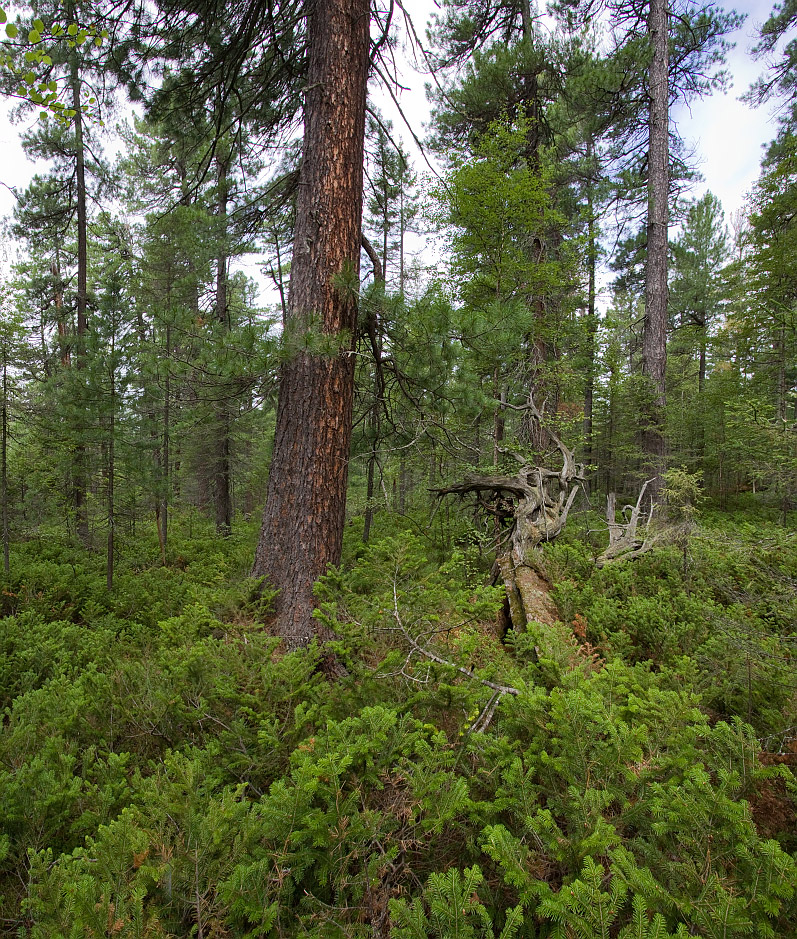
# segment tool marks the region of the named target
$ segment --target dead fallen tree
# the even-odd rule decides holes
[[[400,675],[411,681],[424,683],[429,680],[428,670],[425,678],[419,678],[415,672],[414,664],[416,660],[430,662],[446,667],[468,680],[477,682],[491,691],[489,699],[469,728],[470,732],[486,732],[503,695],[520,695],[520,690],[512,686],[494,682],[474,674],[472,669],[467,669],[441,656],[431,649],[422,636],[414,635],[404,622],[399,609],[398,594],[395,574],[393,584],[393,617],[396,624],[394,628],[400,632],[408,648],[404,663],[394,675]],[[427,638],[435,634],[435,630],[430,630],[425,634]]]
[[[503,455],[519,464],[515,475],[470,473],[460,481],[449,486],[432,490],[441,498],[450,495],[475,497],[477,509],[484,515],[496,519],[497,538],[494,582],[502,581],[506,591],[506,619],[515,629],[521,629],[531,620],[551,625],[558,616],[538,561],[540,547],[546,542],[554,540],[563,530],[574,502],[585,481],[584,466],[576,463],[573,451],[565,445],[553,429],[549,427],[547,433],[561,460],[561,469],[556,470],[534,463],[519,453],[503,450]],[[609,544],[596,560],[598,566],[635,559],[666,539],[670,528],[652,525],[656,502],[648,492],[653,480],[647,480],[642,486],[635,504],[623,506],[621,522],[617,520],[616,493],[609,494],[607,501],[607,520]],[[533,419],[541,422],[542,418],[534,403],[519,406],[503,403],[505,408],[530,412]]]
[[[493,474],[467,474],[460,482],[434,490],[440,498],[451,494],[463,498],[473,494],[479,510],[498,519],[500,532],[505,532],[499,539],[495,578],[500,577],[506,587],[509,619],[515,628],[523,628],[529,620],[548,621],[555,609],[537,569],[535,553],[542,544],[555,539],[562,531],[578,493],[584,482],[584,466],[576,463],[573,451],[549,428],[549,438],[555,446],[562,464],[558,471],[531,462],[523,455],[510,451],[503,452],[519,465],[515,475]],[[521,406],[503,405],[514,410],[530,411],[538,421],[541,417],[534,403]],[[530,576],[530,571],[535,571],[536,577]]]
[[[647,488],[654,480],[648,480],[642,485],[635,505],[625,505],[622,514],[626,521],[618,522],[616,516],[616,494],[612,492],[608,494],[606,515],[609,534],[609,545],[596,560],[596,564],[600,568],[613,561],[623,561],[635,559],[650,550],[657,542],[661,533],[654,530],[651,524],[655,508],[655,500],[649,495],[647,515],[643,517],[644,498]]]

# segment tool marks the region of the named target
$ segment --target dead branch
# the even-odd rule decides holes
[[[596,563],[599,569],[609,563],[635,559],[648,551],[659,541],[658,534],[652,530],[651,523],[655,508],[654,500],[649,498],[649,509],[640,534],[640,523],[644,496],[647,488],[655,480],[649,479],[642,485],[635,505],[624,505],[623,514],[629,518],[624,524],[616,520],[616,493],[610,493],[607,497],[607,507],[606,514],[609,533],[609,545],[597,559]]]
[[[414,637],[403,621],[399,609],[395,575],[393,581],[393,596],[394,600],[393,615],[398,630],[402,635],[410,649],[401,671],[403,675],[413,681],[424,681],[406,671],[413,657],[417,656],[426,660],[451,669],[468,679],[476,682],[492,690],[493,694],[471,727],[470,732],[484,732],[488,729],[501,698],[505,695],[520,695],[520,690],[510,686],[493,682],[475,675],[472,671],[438,655]]]
[[[559,452],[562,469],[554,470],[531,462],[528,457],[512,450],[501,450],[504,455],[512,458],[518,465],[517,474],[468,474],[460,481],[449,486],[432,490],[441,498],[446,495],[475,496],[477,510],[498,520],[496,539],[497,567],[505,586],[509,607],[509,617],[514,628],[522,630],[530,619],[539,619],[536,600],[524,587],[525,569],[535,569],[534,552],[542,543],[553,540],[562,532],[579,490],[584,484],[584,466],[576,463],[573,450],[567,447],[555,431],[549,428],[549,438]],[[529,412],[540,422],[542,417],[534,402],[530,400],[521,406],[503,402],[501,407],[511,410]]]
[[[512,458],[520,465],[516,475],[490,474],[466,474],[462,481],[449,486],[432,490],[440,497],[453,494],[461,496],[475,495],[480,509],[505,521],[511,520],[512,557],[515,565],[525,564],[538,544],[555,539],[563,529],[579,488],[584,482],[584,468],[576,463],[573,451],[565,445],[554,431],[550,431],[550,436],[560,453],[562,461],[561,470],[552,470],[543,466],[531,464],[527,458],[512,450],[501,451]],[[513,410],[531,411],[536,416],[540,415],[533,401],[523,405],[502,405]]]

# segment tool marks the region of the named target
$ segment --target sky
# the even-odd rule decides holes
[[[747,14],[747,19],[741,29],[729,38],[737,44],[728,57],[727,68],[733,78],[733,86],[727,94],[717,93],[692,104],[691,109],[679,108],[673,116],[685,139],[695,146],[698,156],[698,166],[706,181],[695,187],[696,196],[710,189],[720,200],[727,215],[741,208],[758,174],[764,146],[775,137],[777,131],[773,107],[768,105],[755,109],[738,99],[764,70],[764,64],[753,59],[750,53],[755,41],[757,28],[768,18],[773,4],[767,0],[743,0],[734,5],[738,12]]]
[[[771,107],[754,109],[738,100],[762,70],[762,64],[753,60],[750,54],[757,27],[769,16],[771,0],[741,0],[735,5],[738,12],[747,14],[746,23],[730,38],[737,44],[728,59],[727,67],[733,78],[733,87],[727,94],[715,93],[703,100],[693,103],[689,110],[679,106],[672,116],[684,138],[694,147],[704,182],[695,184],[694,193],[697,197],[709,189],[721,200],[727,216],[741,208],[758,174],[763,146],[775,136],[776,128]],[[7,116],[9,108],[0,108],[0,216],[9,216],[15,199],[7,187],[24,189],[36,169],[23,153],[18,140],[20,126],[11,124]],[[408,89],[399,93],[401,107],[411,122],[416,135],[422,139],[429,111],[423,87],[429,77],[414,71],[407,63],[401,79]],[[380,107],[392,119],[408,150],[415,155],[421,172],[426,168],[412,141],[412,137],[388,99],[383,94],[376,96]],[[419,33],[423,34],[428,17],[436,8],[435,0],[404,0]],[[246,265],[249,273],[254,273],[253,263]]]
[[[717,92],[702,101],[694,102],[689,110],[679,105],[671,115],[685,139],[696,151],[699,169],[706,181],[695,185],[695,195],[702,195],[708,188],[720,199],[727,215],[742,207],[746,196],[758,175],[763,147],[775,136],[776,130],[771,107],[755,109],[738,100],[763,70],[763,64],[753,60],[750,51],[755,42],[757,28],[768,18],[774,0],[740,0],[736,4],[726,3],[747,16],[743,27],[727,38],[736,44],[728,58],[726,67],[733,79],[733,85],[727,94]],[[426,76],[413,74],[408,70],[405,81],[411,88],[401,94],[402,110],[408,115],[414,115],[414,129],[419,136],[417,125],[428,119],[428,108],[423,90]],[[411,13],[417,28],[425,23],[438,6],[435,0],[405,0],[405,6]],[[406,131],[403,135],[408,148],[413,149],[410,135]],[[402,119],[394,115],[394,123],[399,127]],[[383,108],[389,112],[390,106],[386,101]]]

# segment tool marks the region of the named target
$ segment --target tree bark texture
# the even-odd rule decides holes
[[[642,436],[643,450],[657,481],[652,485],[654,494],[658,491],[665,453],[664,423],[667,313],[668,295],[667,272],[669,170],[669,97],[668,64],[668,17],[666,0],[649,0],[648,33],[652,54],[649,70],[649,131],[647,253],[642,371],[649,381],[650,403],[643,417],[644,428]]]
[[[2,508],[3,563],[5,573],[8,574],[10,570],[9,543],[8,480],[7,466],[8,416],[8,363],[4,354],[3,363],[2,390],[2,415],[1,466]]]
[[[584,419],[583,428],[585,444],[585,462],[589,467],[594,461],[593,442],[593,420],[595,377],[596,340],[598,323],[596,307],[596,275],[598,248],[597,239],[597,222],[594,207],[594,184],[591,177],[587,183],[588,233],[587,259],[588,263],[588,293],[586,338],[587,342],[586,357],[587,355],[586,382],[584,394]],[[587,159],[591,164],[594,152],[592,138],[587,141]],[[592,172],[591,165],[588,172]]]
[[[72,95],[72,106],[75,111],[74,122],[75,144],[75,168],[78,256],[76,305],[77,313],[76,362],[78,370],[83,370],[85,363],[88,324],[87,317],[87,209],[83,128],[81,105],[81,83],[77,58],[72,55],[70,80]],[[76,445],[73,473],[73,503],[75,508],[77,532],[83,544],[88,545],[89,533],[85,457],[85,445],[81,442]],[[83,428],[76,429],[79,441],[83,435]]]
[[[231,487],[231,430],[230,403],[226,396],[226,389],[222,389],[216,407],[216,426],[214,480],[215,521],[217,533],[227,537],[231,532],[233,511]],[[225,158],[217,158],[217,187],[218,191],[217,218],[219,225],[220,245],[216,261],[217,267],[216,292],[216,316],[222,333],[226,338],[230,325],[228,295],[228,267],[227,230],[229,183],[229,161]]]
[[[366,92],[369,60],[370,0],[316,0],[308,10],[309,59],[302,166],[300,171],[287,329],[289,336],[301,337],[302,333],[319,327],[331,346],[325,353],[300,348],[281,369],[274,452],[262,527],[252,574],[265,577],[279,592],[276,602],[276,628],[289,648],[305,644],[320,632],[313,618],[313,584],[341,555],[351,434],[354,375],[353,345],[357,314],[356,281],[359,275]]]

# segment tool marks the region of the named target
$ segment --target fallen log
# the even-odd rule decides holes
[[[529,620],[540,621],[542,615],[556,619],[555,608],[546,590],[540,590],[539,584],[544,584],[539,575],[535,555],[542,544],[553,540],[562,532],[579,490],[584,484],[584,466],[576,463],[573,451],[567,447],[553,430],[549,428],[548,433],[563,462],[560,471],[534,464],[521,454],[511,451],[501,451],[504,455],[515,460],[519,466],[516,474],[468,474],[460,481],[449,486],[432,490],[441,498],[448,495],[474,496],[481,511],[498,519],[508,529],[503,538],[499,538],[496,581],[499,573],[506,590],[511,622],[514,628],[523,629]],[[530,410],[540,420],[539,413],[533,402],[522,406],[503,405],[516,410]],[[545,603],[540,598],[541,592],[547,594]],[[535,583],[531,571],[539,582]]]

